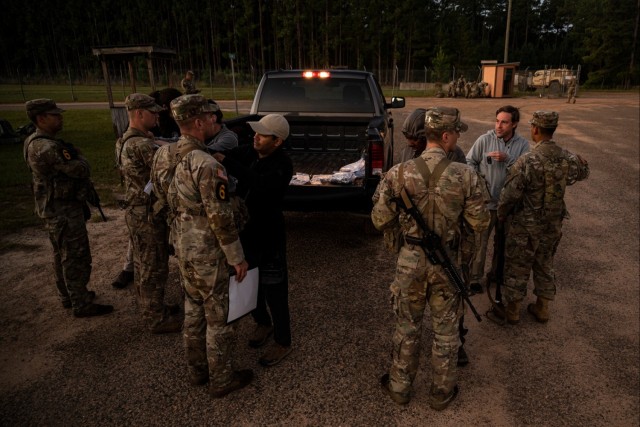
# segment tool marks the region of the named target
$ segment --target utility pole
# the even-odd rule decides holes
[[[511,16],[512,4],[512,0],[509,0],[508,3],[507,19],[506,26],[505,44],[504,49],[504,63],[508,63],[508,48],[509,44],[510,24]]]

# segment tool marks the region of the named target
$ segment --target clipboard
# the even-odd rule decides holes
[[[240,318],[254,310],[257,306],[257,301],[259,278],[259,270],[257,267],[249,270],[246,276],[242,282],[238,283],[235,275],[229,277],[229,301],[227,323],[230,323]]]

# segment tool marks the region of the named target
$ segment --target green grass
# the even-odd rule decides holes
[[[92,165],[92,179],[100,196],[103,205],[114,205],[113,192],[118,190],[120,179],[114,167],[114,146],[115,138],[111,123],[110,110],[70,110],[64,113],[64,129],[57,136],[79,148]],[[33,213],[34,203],[30,188],[31,176],[23,157],[23,144],[13,144],[9,145],[0,145],[0,220],[0,237],[23,227],[39,224],[41,220]],[[2,111],[2,117],[8,120],[14,128],[29,123],[24,111]]]

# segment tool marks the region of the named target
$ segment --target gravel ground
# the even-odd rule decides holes
[[[383,249],[380,236],[364,233],[366,217],[331,213],[287,213],[291,308],[294,350],[278,367],[262,368],[256,363],[261,351],[248,348],[246,342],[253,325],[249,317],[239,322],[235,354],[238,368],[253,368],[256,374],[253,384],[220,400],[210,399],[205,388],[188,385],[181,337],[177,335],[151,336],[144,330],[131,289],[115,290],[109,284],[120,269],[126,241],[123,211],[106,208],[109,221],[88,223],[94,261],[91,288],[98,292],[98,302],[113,303],[117,311],[106,317],[76,320],[58,302],[53,285],[49,244],[42,228],[28,229],[5,238],[13,244],[0,263],[3,296],[0,306],[0,425],[78,426],[83,425],[234,425],[332,425],[467,425],[630,426],[639,424],[639,148],[639,94],[583,94],[573,106],[561,99],[532,98],[506,99],[408,99],[407,108],[394,112],[398,126],[414,108],[435,105],[457,106],[471,129],[459,141],[466,152],[478,136],[493,127],[496,107],[510,102],[522,109],[521,133],[528,137],[528,120],[536,109],[553,109],[561,113],[557,139],[561,145],[588,158],[592,170],[589,179],[567,189],[567,203],[572,217],[564,226],[564,236],[556,256],[558,289],[549,324],[537,324],[525,313],[518,327],[501,327],[486,320],[479,324],[469,316],[467,349],[472,363],[459,371],[460,396],[445,412],[434,412],[427,404],[431,332],[426,326],[423,333],[425,345],[411,403],[399,407],[380,391],[377,378],[388,368],[392,320],[388,288],[393,276],[394,258]],[[180,301],[177,267],[172,259],[167,300]],[[488,299],[481,295],[472,297],[481,314],[488,308]]]

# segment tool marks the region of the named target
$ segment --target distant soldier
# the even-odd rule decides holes
[[[113,312],[113,306],[92,303],[96,292],[86,290],[92,268],[92,260],[88,235],[85,222],[90,213],[86,204],[88,191],[91,185],[90,179],[90,166],[85,157],[71,144],[54,137],[63,127],[62,111],[52,99],[36,99],[26,102],[27,117],[36,125],[36,131],[25,140],[23,150],[24,157],[32,174],[32,189],[35,201],[35,212],[44,222],[53,248],[54,272],[58,293],[64,308],[72,308],[74,317],[86,317],[103,315]]]
[[[576,99],[576,78],[572,78],[569,83],[567,95],[567,103],[574,103],[575,105]]]
[[[372,220],[376,228],[382,230],[400,223],[405,236],[421,238],[422,233],[413,219],[398,207],[398,199],[403,188],[422,215],[426,223],[442,240],[443,246],[455,252],[455,243],[459,238],[459,224],[464,219],[475,232],[480,232],[489,225],[489,215],[485,206],[485,191],[477,174],[469,166],[444,159],[455,147],[460,134],[469,128],[460,119],[459,111],[455,108],[435,107],[427,110],[425,116],[426,150],[417,158],[391,168],[380,183],[379,198],[373,202]],[[396,403],[406,404],[410,401],[412,385],[417,372],[421,346],[422,322],[426,305],[430,307],[434,337],[431,354],[432,380],[429,403],[433,409],[443,410],[454,400],[458,393],[456,365],[460,343],[458,322],[463,314],[463,302],[440,265],[431,265],[422,248],[405,242],[398,255],[395,279],[391,286],[396,323],[392,348],[393,362],[390,371],[379,379],[383,389]],[[432,180],[435,188],[429,185]]]
[[[555,298],[556,290],[553,263],[553,258],[561,238],[562,221],[567,214],[564,198],[566,186],[587,178],[589,174],[589,168],[587,162],[579,156],[559,147],[552,139],[558,124],[558,112],[535,111],[531,122],[531,139],[535,144],[529,153],[523,155],[510,167],[506,181],[501,193],[497,211],[498,219],[503,222],[511,215],[505,243],[505,263],[503,297],[506,304],[506,320],[511,324],[518,324],[520,317],[520,306],[527,292],[527,283],[533,270],[534,294],[538,297],[536,303],[528,305],[528,312],[532,314],[538,322],[545,323],[549,318],[548,304]]]
[[[197,90],[195,85],[195,81],[193,79],[194,75],[193,71],[189,70],[186,74],[184,79],[182,79],[181,84],[182,89],[185,94],[196,94],[200,92],[200,90]]]

